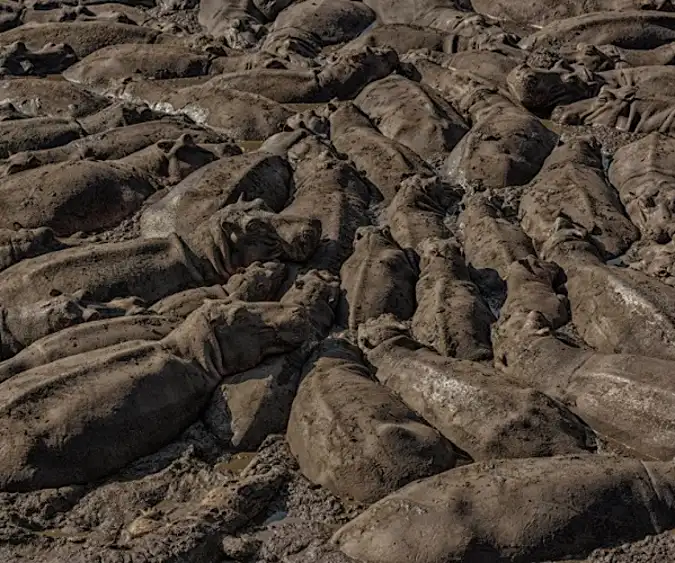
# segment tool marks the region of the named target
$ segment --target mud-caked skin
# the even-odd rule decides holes
[[[287,440],[303,474],[312,481],[326,487],[340,497],[369,502],[373,502],[413,480],[440,472],[455,465],[458,457],[451,444],[434,429],[427,425],[389,390],[371,379],[358,348],[338,339],[329,339],[324,341],[310,371],[301,384],[292,407],[287,434]]]
[[[594,137],[582,137],[560,144],[548,157],[540,173],[527,187],[520,203],[519,216],[524,230],[539,247],[551,236],[557,218],[562,215],[586,229],[605,256],[610,257],[623,253],[639,236],[637,229],[625,215],[618,193],[606,180],[602,161],[600,145]]]
[[[599,76],[588,71],[585,66],[579,66],[575,68],[561,63],[552,69],[541,69],[533,68],[525,64],[521,64],[512,70],[507,77],[508,86],[511,92],[522,105],[531,111],[544,113],[552,110],[555,106],[568,104],[597,95],[604,82]]]
[[[594,12],[628,11],[643,10],[666,11],[673,11],[673,4],[668,0],[592,0],[591,2],[575,0],[568,0],[561,2],[551,0],[535,3],[523,1],[499,0],[495,2],[488,0],[472,0],[473,9],[482,14],[499,19],[506,19],[532,25],[544,25],[557,20],[561,20]]]
[[[506,276],[510,263],[536,253],[531,241],[516,221],[511,221],[505,217],[498,205],[492,201],[489,193],[479,193],[470,197],[466,203],[465,208],[459,217],[459,223],[466,262],[478,270],[494,270],[503,280]]]
[[[184,318],[203,304],[204,300],[213,299],[225,299],[251,302],[260,301],[273,301],[286,277],[286,266],[280,262],[254,262],[242,272],[232,275],[226,284],[195,288],[176,293],[163,299],[151,306],[150,310],[159,315]]]
[[[347,556],[372,563],[408,563],[414,556],[419,563],[439,563],[443,561],[468,561],[489,558],[494,561],[545,561],[569,555],[582,557],[600,545],[617,545],[669,529],[675,524],[672,499],[675,476],[671,463],[643,462],[611,456],[574,455],[542,458],[482,462],[451,470],[410,485],[383,499],[337,532],[332,539]],[[426,536],[435,540],[420,544],[418,540]],[[571,546],[570,535],[576,539]],[[467,513],[467,504],[473,508]]]
[[[59,117],[32,117],[24,119],[12,119],[0,122],[0,158],[8,158],[12,155],[24,151],[30,151],[51,148],[66,144],[87,134],[79,123],[71,119]]]
[[[424,58],[428,59],[445,68],[450,68],[471,73],[477,76],[494,83],[501,88],[507,90],[507,77],[512,70],[519,65],[519,61],[524,60],[524,54],[502,48],[491,50],[457,50],[455,45],[446,47],[453,50],[446,54],[434,53],[424,54]],[[409,60],[413,61],[417,60],[421,53],[408,53]]]
[[[674,361],[654,357],[626,354],[605,354],[572,346],[556,337],[542,314],[535,310],[514,312],[507,318],[501,317],[493,335],[496,365],[511,377],[537,389],[567,405],[616,451],[646,459],[671,460],[673,455],[672,437],[675,431],[672,409],[675,399],[675,389],[670,378]],[[617,383],[622,393],[615,392]]]
[[[420,75],[423,84],[437,90],[452,103],[462,117],[472,124],[471,130],[459,141],[447,157],[442,167],[442,177],[471,191],[481,191],[528,183],[537,173],[545,159],[554,147],[558,136],[542,124],[540,120],[514,103],[507,92],[495,83],[472,72],[442,66],[421,52],[408,57]]]
[[[388,47],[394,49],[397,53],[402,54],[412,50],[421,49],[429,49],[433,51],[442,51],[445,34],[442,30],[408,24],[395,23],[391,24],[380,24],[368,30],[345,45],[345,49],[372,47]]]
[[[583,64],[570,65],[561,60],[551,69],[532,68],[524,63],[513,69],[506,78],[511,92],[526,108],[536,112],[546,112],[559,105],[563,105],[597,96],[602,88],[613,90],[630,90],[636,98],[658,99],[675,85],[675,69],[662,64],[648,64],[634,68],[624,68],[592,72]]]
[[[582,46],[582,50],[590,49],[595,51],[594,55],[598,59],[603,58],[611,63],[610,64],[597,66],[590,65],[587,58],[579,60],[591,70],[602,71],[630,67],[636,67],[654,65],[672,65],[675,61],[675,44],[668,43],[652,49],[625,49],[617,47],[613,45],[593,46]],[[596,54],[600,52],[600,57]]]
[[[540,30],[521,40],[520,46],[525,49],[535,49],[573,47],[580,43],[600,45],[614,45],[621,48],[634,49],[651,49],[673,41],[675,37],[675,14],[650,10],[626,10],[628,11],[590,13],[551,22]]]
[[[415,339],[435,350],[441,355],[476,361],[491,359],[490,326],[496,319],[481,296],[477,287],[471,280],[459,244],[453,239],[426,239],[417,247],[420,258],[420,274],[416,286],[416,295],[417,307],[411,323],[411,332]]]
[[[642,237],[660,243],[669,243],[675,233],[674,203],[675,199],[675,169],[672,165],[672,157],[675,153],[675,142],[670,136],[655,132],[639,140],[622,147],[615,154],[608,173],[609,179],[617,190],[628,215],[640,231]]]
[[[675,286],[675,245],[672,241],[666,244],[649,244],[637,249],[637,252],[626,261],[629,267],[642,272],[670,286]]]
[[[584,452],[594,449],[593,433],[574,415],[563,406],[541,393],[512,381],[505,380],[492,367],[465,360],[443,357],[410,338],[404,326],[389,314],[360,325],[358,332],[359,344],[368,360],[376,369],[375,378],[388,387],[454,444],[476,461],[498,458],[549,456]]]
[[[452,0],[414,0],[409,2],[401,3],[394,0],[366,0],[366,4],[377,14],[378,20],[385,24],[400,23],[409,24],[419,18],[436,8],[440,9],[445,8],[457,10],[461,2],[457,3]]]
[[[26,228],[36,228],[43,226],[50,228],[59,236],[68,236],[79,231],[101,230],[113,227],[139,209],[146,198],[162,187],[162,179],[169,183],[176,183],[191,172],[217,159],[214,154],[196,145],[188,135],[182,135],[177,141],[162,141],[116,161],[99,162],[90,160],[73,161],[44,166],[11,175],[0,182],[0,228],[11,228],[13,224]]]
[[[393,75],[368,85],[356,98],[355,103],[360,110],[365,113],[384,135],[406,146],[422,157],[427,158],[436,154],[450,151],[466,133],[468,128],[464,121],[444,99],[432,90],[401,76]]]
[[[258,141],[282,130],[286,120],[293,115],[292,111],[275,101],[255,93],[241,91],[230,88],[220,83],[217,76],[207,81],[207,76],[193,78],[157,80],[133,80],[124,84],[111,95],[123,99],[128,99],[147,103],[156,110],[186,115],[197,123],[214,127],[227,134],[233,139]]]
[[[36,229],[21,229],[17,230],[9,229],[0,229],[0,271],[4,270],[11,266],[25,259],[32,258],[53,251],[61,249],[67,246],[57,239],[54,233],[51,229],[41,227]]]
[[[224,3],[213,0],[207,0],[199,3],[198,21],[208,33],[216,37],[223,37],[230,47],[237,49],[244,49],[254,46],[261,34],[264,17],[249,0],[236,0]]]
[[[387,48],[375,49],[367,47],[360,49],[347,49],[337,52],[332,59],[327,61],[322,69],[292,70],[272,68],[268,69],[260,68],[225,74],[214,77],[208,84],[261,95],[280,103],[312,103],[327,102],[335,98],[342,100],[353,99],[368,83],[376,81],[389,75],[398,66],[398,58],[395,51]]]
[[[11,102],[16,107],[26,114],[36,117],[55,117],[78,118],[93,114],[110,105],[110,100],[65,81],[47,81],[32,77],[0,79],[0,100]]]
[[[592,237],[582,228],[559,221],[555,233],[542,249],[541,254],[547,260],[558,263],[564,268],[567,279],[566,287],[575,326],[584,340],[600,352],[642,355],[670,360],[675,360],[675,288],[634,269],[607,265],[600,259],[598,249],[592,243]]]
[[[307,217],[321,222],[321,240],[315,253],[308,262],[312,268],[328,270],[335,274],[339,273],[340,267],[352,252],[355,235],[358,228],[372,223],[368,214],[369,205],[379,202],[383,197],[368,185],[351,165],[337,157],[330,147],[322,143],[315,137],[307,137],[294,145],[288,153],[294,169],[293,179],[295,188],[292,199],[280,215],[286,215]]]
[[[301,307],[284,306],[277,303],[259,304],[207,302],[161,342],[131,341],[88,354],[72,356],[17,375],[0,384],[0,422],[10,440],[0,468],[0,487],[5,490],[27,490],[87,482],[101,477],[152,451],[174,437],[196,419],[221,377],[252,367],[269,355],[299,347],[307,336],[307,318]],[[55,408],[59,415],[39,420],[30,413],[45,413]],[[95,450],[90,447],[91,440],[101,440]],[[125,440],[130,431],[137,437],[133,441]],[[156,421],[147,429],[148,416]],[[69,398],[64,411],[64,392]],[[158,385],[165,391],[160,394],[155,393]],[[124,426],[126,432],[120,433],[119,424]],[[70,463],[75,456],[79,464]]]
[[[180,235],[192,232],[195,226],[206,220],[218,210],[241,199],[250,201],[260,197],[273,210],[280,211],[288,199],[291,171],[286,159],[263,152],[253,152],[220,159],[192,173],[171,189],[159,200],[151,204],[143,210],[140,221],[142,234],[146,237],[163,237],[175,232]]]
[[[157,120],[135,123],[124,123],[128,121],[123,114],[121,124],[113,114],[111,123],[108,117],[101,114],[104,110],[92,116],[93,120],[89,121],[85,118],[76,122],[70,122],[73,131],[84,129],[89,134],[51,148],[16,151],[3,162],[5,175],[60,162],[85,158],[99,161],[121,159],[161,141],[177,140],[183,135],[189,135],[194,142],[200,144],[209,144],[214,153],[233,156],[242,152],[228,137],[208,128],[198,126],[181,117],[167,116]],[[42,126],[47,133],[50,129],[49,122],[43,119]],[[100,123],[98,117],[110,125]],[[64,122],[64,129],[68,126],[69,122]],[[104,128],[103,132],[95,132],[100,128]]]
[[[207,74],[212,57],[207,54],[200,54],[178,46],[159,44],[142,45],[124,44],[111,46],[99,49],[78,62],[63,73],[65,79],[100,93],[105,93],[110,83],[133,74],[147,79],[159,79],[182,78]]]
[[[6,75],[13,76],[27,76],[32,75],[37,76],[60,73],[69,67],[77,61],[77,56],[71,47],[65,44],[53,45],[48,44],[37,50],[31,50],[21,41],[0,48],[0,76]]]
[[[416,251],[421,242],[428,238],[444,239],[452,235],[445,221],[451,210],[455,208],[460,196],[458,191],[440,181],[436,176],[415,175],[406,179],[401,183],[400,188],[388,207],[385,216],[394,240],[403,248]]]
[[[310,331],[307,341],[300,348],[288,353],[274,356],[249,370],[227,378],[215,393],[207,410],[203,416],[204,422],[219,439],[235,449],[249,451],[258,447],[269,434],[286,432],[292,405],[300,381],[304,374],[303,367],[312,349],[320,339],[325,337],[333,323],[335,309],[339,296],[339,278],[323,271],[311,270],[306,273],[297,276],[279,302],[286,306],[302,306],[306,312]],[[227,286],[232,285],[234,275]]]
[[[160,35],[159,31],[142,26],[100,21],[94,21],[76,22],[58,22],[20,26],[14,29],[0,33],[0,44],[8,44],[20,41],[26,44],[29,48],[38,49],[49,43],[59,44],[64,43],[70,46],[74,51],[77,57],[81,59],[99,49],[112,45],[126,43],[151,43]]]
[[[0,382],[18,374],[63,358],[88,353],[129,341],[139,340],[154,341],[161,340],[177,327],[183,320],[178,317],[138,314],[139,315],[121,316],[86,321],[59,330],[36,340],[11,357],[0,363]]]
[[[357,36],[375,20],[375,13],[364,3],[347,0],[302,0],[291,4],[277,16],[272,27],[272,32],[290,28],[294,28],[313,33],[323,46],[346,42]]]
[[[473,127],[455,147],[444,162],[442,175],[447,181],[456,182],[471,191],[498,189],[526,184],[534,178],[555,145],[557,135],[545,127],[536,117],[517,108],[502,110],[496,109],[494,113],[487,113],[474,122]]]
[[[297,276],[292,284],[280,299],[280,303],[287,305],[301,305],[309,314],[312,323],[313,337],[317,339],[325,337],[327,333],[334,323],[336,310],[339,304],[340,288],[340,282],[338,277],[325,270],[311,269],[305,273]]]
[[[531,254],[524,258],[513,262],[506,272],[507,298],[500,311],[500,316],[507,318],[514,312],[523,310],[529,306],[535,306],[537,311],[542,314],[553,328],[558,328],[570,321],[569,304],[566,295],[556,292],[565,283],[566,278],[562,269],[554,263],[542,261]]]
[[[388,313],[395,314],[402,320],[410,319],[415,311],[415,284],[417,280],[418,268],[411,253],[400,248],[394,240],[388,227],[361,227],[356,231],[353,254],[346,260],[340,271],[342,294],[340,321],[342,325],[354,329],[367,320]]]
[[[381,134],[368,118],[354,104],[346,104],[339,107],[330,117],[330,134],[332,143],[338,151],[347,154],[356,167],[377,187],[384,197],[384,203],[390,203],[407,177],[417,174],[432,175],[432,170],[421,157],[404,145]]]
[[[255,262],[279,259],[303,262],[314,252],[321,235],[321,227],[317,220],[289,215],[280,216],[270,211],[260,199],[230,205],[217,212],[182,239],[176,236],[97,245],[85,245],[52,253],[20,262],[0,273],[2,302],[29,304],[46,298],[54,292],[69,293],[80,291],[91,300],[104,301],[123,296],[137,296],[150,303],[177,292],[193,287],[225,282],[239,269]]]
[[[55,333],[72,326],[103,318],[117,317],[142,312],[143,308],[135,298],[117,299],[106,303],[96,302],[83,298],[82,291],[74,294],[51,297],[29,304],[9,304],[2,309],[0,327],[0,359],[10,358],[23,349],[46,336]]]
[[[306,563],[543,563],[568,559],[620,563],[673,560],[675,517],[675,240],[671,137],[675,129],[675,0],[151,0],[0,0],[0,561],[55,563],[214,563],[219,561]]]

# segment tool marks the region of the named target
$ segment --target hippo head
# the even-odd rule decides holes
[[[353,246],[354,245],[355,252],[359,248],[367,248],[385,245],[385,246],[396,245],[390,230],[389,226],[369,226],[371,225],[358,227],[355,233]]]
[[[574,162],[589,168],[594,168],[604,174],[604,169],[602,151],[602,145],[599,139],[593,135],[584,135],[579,137],[568,138],[560,137],[558,145],[545,161],[544,167],[550,169],[559,166],[563,166],[570,162]]]
[[[602,252],[594,243],[587,230],[572,221],[567,217],[561,214],[554,222],[549,238],[544,242],[539,252],[542,259],[555,263],[566,269],[575,265],[602,263]]]
[[[340,99],[353,99],[366,84],[383,78],[392,73],[399,66],[399,59],[396,51],[390,48],[372,48],[368,46],[362,49],[354,50],[338,53],[332,61],[328,61],[323,70],[318,74],[317,79],[322,86],[334,90],[334,94]]]
[[[361,349],[367,356],[370,361],[377,365],[377,362],[373,360],[377,353],[377,348],[382,345],[393,340],[415,343],[410,337],[409,324],[402,321],[392,314],[388,313],[375,318],[369,319],[364,323],[360,324],[357,332],[358,344]],[[415,344],[412,348],[421,348],[422,344]]]
[[[181,356],[197,361],[213,378],[215,383],[221,378],[253,368],[269,356],[285,353],[302,346],[311,337],[311,328],[306,310],[300,306],[283,305],[276,302],[247,303],[242,301],[206,300],[203,305],[189,315],[183,323],[164,339],[163,345],[176,349]]]
[[[423,271],[430,267],[434,262],[438,261],[442,262],[444,269],[449,268],[455,276],[461,279],[469,279],[469,273],[465,263],[461,247],[455,239],[426,238],[417,246],[417,252],[420,257],[420,269]]]
[[[551,327],[545,316],[540,311],[517,311],[504,318],[500,318],[492,330],[492,340],[495,362],[497,366],[506,371],[510,371],[513,366],[517,366],[519,357],[535,339],[550,337],[552,333]]]
[[[668,185],[650,184],[638,194],[630,194],[626,197],[625,208],[632,221],[638,228],[644,237],[660,244],[664,244],[670,242],[675,234],[675,191],[668,183],[663,182]]]
[[[431,176],[424,174],[416,174],[402,180],[398,193],[403,192],[400,199],[409,201],[419,208],[425,211],[436,212],[442,215],[451,214],[453,210],[459,203],[463,196],[462,190],[443,181],[437,176]]]
[[[255,18],[249,16],[241,18],[232,18],[227,23],[222,25],[219,33],[225,40],[230,48],[238,50],[245,50],[254,47],[257,43],[263,31],[262,26]]]
[[[284,131],[304,130],[319,136],[328,136],[330,132],[330,125],[326,116],[314,109],[310,109],[298,113],[288,118],[284,127]]]
[[[542,260],[531,254],[526,257],[515,261],[509,266],[506,276],[506,282],[517,280],[528,280],[539,281],[549,286],[555,290],[561,287],[566,281],[566,277],[564,271],[555,263]]]
[[[543,112],[557,106],[571,103],[594,96],[599,88],[598,79],[585,68],[580,66],[574,69],[560,62],[552,69],[533,68],[525,64],[517,65],[507,76],[507,83],[511,92],[522,105],[533,112]]]
[[[651,276],[659,279],[663,282],[671,286],[675,285],[675,242],[672,241],[666,244],[653,244],[639,250],[639,260],[629,263],[629,267],[643,272]]]
[[[178,182],[196,170],[207,164],[216,160],[217,156],[211,151],[200,146],[195,143],[189,134],[183,134],[175,141],[159,141],[156,146],[166,154],[166,169],[161,171],[173,182]]]
[[[9,176],[27,170],[37,168],[43,164],[30,150],[13,154],[7,159],[5,161],[3,172],[2,176]]]
[[[225,286],[226,293],[232,298],[250,302],[271,300],[278,291],[282,285],[287,275],[287,268],[285,264],[277,261],[273,261],[264,263],[256,262],[248,266],[245,271],[232,275]]]
[[[242,200],[221,209],[215,213],[192,233],[185,236],[184,240],[197,257],[208,262],[216,274],[217,279],[227,278],[238,270],[258,261],[264,262],[272,260],[303,262],[313,253],[317,246],[321,235],[321,224],[318,220],[288,215],[280,215],[271,211],[261,198],[246,202]]]
[[[340,279],[327,271],[319,270],[312,270],[298,276],[292,285],[281,299],[280,303],[302,305],[308,312],[316,334],[323,335],[333,325],[335,309],[339,300],[340,290]]]

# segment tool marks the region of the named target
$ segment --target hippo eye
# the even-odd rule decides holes
[[[651,196],[649,196],[643,199],[643,203],[644,207],[648,208],[652,208],[656,207],[655,199]]]

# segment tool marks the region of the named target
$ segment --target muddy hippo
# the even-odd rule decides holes
[[[675,195],[675,169],[672,165],[672,157],[675,153],[675,141],[669,136],[655,132],[639,140],[620,148],[615,154],[608,173],[609,180],[616,188],[628,215],[640,231],[643,237],[659,243],[668,243],[675,233],[675,222],[673,216],[673,199]]]
[[[113,227],[139,209],[146,198],[162,187],[163,181],[169,184],[176,183],[193,171],[217,159],[213,153],[196,145],[189,136],[183,135],[176,141],[165,140],[118,160],[105,161],[81,160],[48,165],[14,174],[0,182],[0,228],[10,228],[14,225],[19,225],[23,228],[35,228],[45,226],[52,229],[58,236],[68,236],[80,231],[102,230]]]
[[[595,137],[574,138],[555,148],[548,157],[538,175],[527,187],[520,203],[519,215],[523,229],[537,246],[541,246],[551,235],[557,218],[562,215],[585,228],[592,236],[595,244],[603,250],[603,255],[609,258],[623,253],[639,236],[637,229],[625,215],[618,192],[606,182],[600,146]]]
[[[160,44],[139,45],[133,44],[113,45],[98,50],[84,58],[63,73],[65,79],[99,93],[105,93],[112,82],[133,75],[149,79],[183,78],[208,74],[210,62],[213,57],[207,54],[201,54],[179,46]]]
[[[25,25],[0,33],[0,45],[5,45],[20,41],[24,43],[30,48],[39,49],[49,43],[58,44],[62,43],[70,45],[79,59],[83,58],[97,50],[112,45],[127,43],[145,44],[154,42],[161,35],[159,31],[141,26],[102,21],[76,21],[72,22],[59,22]]]
[[[272,27],[273,32],[288,28],[296,28],[313,33],[323,46],[342,43],[355,38],[375,20],[375,14],[365,3],[348,0],[304,0],[293,2],[277,16]]]
[[[509,0],[471,0],[473,8],[479,13],[502,20],[507,19],[524,24],[541,26],[555,21],[596,12],[651,10],[674,11],[674,7],[670,0],[594,0],[590,1],[568,0],[562,2],[549,0],[535,3]]]
[[[0,100],[10,102],[23,112],[31,116],[60,117],[78,118],[98,112],[110,104],[110,101],[75,85],[64,81],[48,81],[29,77],[0,80]]]
[[[416,286],[416,295],[417,307],[412,318],[411,328],[413,337],[421,343],[434,349],[441,355],[476,361],[491,359],[490,326],[496,320],[486,303],[481,296],[477,286],[472,282],[459,245],[454,239],[426,239],[417,247],[420,258],[420,274]]]
[[[456,464],[458,457],[451,444],[435,430],[427,425],[386,388],[372,380],[357,348],[340,339],[330,339],[323,342],[310,371],[301,383],[292,407],[287,432],[287,438],[291,451],[298,461],[301,470],[310,480],[327,488],[339,496],[367,502],[375,501],[410,481],[437,473]]]
[[[280,214],[307,217],[320,221],[321,225],[321,239],[319,246],[309,262],[310,266],[317,269],[325,269],[335,274],[339,272],[342,264],[352,252],[354,239],[357,229],[372,223],[368,214],[369,205],[378,203],[383,196],[363,180],[352,166],[337,157],[330,147],[321,142],[315,137],[306,137],[290,148],[288,155],[294,167],[293,177],[295,188],[292,198],[288,205]]]
[[[280,211],[284,206],[289,196],[291,173],[288,163],[284,158],[259,151],[224,158],[216,161],[188,176],[180,183],[167,192],[165,196],[145,208],[142,213],[140,221],[142,234],[147,238],[168,236],[172,233],[184,234],[192,231],[194,227],[225,206],[243,199],[250,201],[260,197],[273,211]]]
[[[617,545],[663,532],[675,526],[675,507],[673,503],[674,476],[672,463],[644,462],[611,456],[573,455],[545,458],[486,461],[451,470],[412,484],[386,497],[336,532],[332,539],[345,554],[357,560],[372,563],[439,563],[449,561],[493,560],[538,562],[572,556],[584,557],[594,549],[606,545]]]
[[[404,325],[388,314],[360,325],[358,333],[359,344],[369,362],[376,368],[375,377],[384,384],[454,444],[476,461],[500,458],[546,456],[586,452],[594,449],[594,437],[592,431],[564,406],[530,387],[524,387],[513,381],[504,380],[494,369],[484,364],[442,356],[410,338]]]
[[[467,263],[477,270],[492,270],[502,279],[506,277],[508,269],[513,261],[521,259],[535,253],[531,240],[524,232],[516,220],[509,220],[494,198],[488,193],[479,193],[469,198],[459,218],[459,224],[463,242],[463,249]]]
[[[314,103],[327,102],[335,98],[342,100],[354,98],[368,84],[390,75],[398,64],[398,57],[393,49],[365,47],[359,50],[350,50],[338,51],[332,60],[327,61],[322,69],[298,70],[261,68],[222,74],[213,78],[208,84],[222,88],[227,88],[257,94],[281,103]]]
[[[23,42],[18,41],[4,47],[0,47],[0,75],[22,76],[56,74],[61,72],[69,67],[77,61],[77,57],[73,49],[69,45],[63,44],[56,45],[52,44],[46,44],[42,48],[33,50],[28,48]]]
[[[536,49],[574,46],[579,43],[602,45],[611,44],[621,48],[638,49],[650,49],[672,42],[675,38],[675,14],[650,10],[627,10],[616,12],[607,12],[589,13],[552,22],[520,41],[520,47],[530,50]]]
[[[166,116],[156,120],[115,127],[115,116],[109,116],[114,120],[111,128],[105,126],[102,132],[79,137],[65,144],[43,149],[23,151],[11,150],[12,154],[4,163],[4,175],[11,175],[17,172],[50,164],[85,158],[99,161],[121,159],[161,141],[177,140],[183,135],[187,135],[196,143],[201,145],[208,144],[207,148],[216,154],[234,155],[240,153],[241,149],[225,135],[208,128],[195,125],[189,120],[180,116]],[[98,129],[101,124],[96,117],[96,123],[92,124],[86,118],[75,123],[65,121],[64,130],[68,125],[75,133],[83,127],[87,128],[85,132],[89,132],[89,128]],[[49,131],[48,123],[62,123],[43,120],[35,122],[42,130]],[[100,116],[105,122],[110,123],[106,116]],[[122,121],[130,121],[123,114]]]
[[[398,75],[393,75],[368,85],[355,100],[356,106],[367,115],[384,135],[404,145],[424,158],[451,151],[468,130],[466,123],[448,103],[438,94],[418,83]]]
[[[409,320],[415,311],[415,284],[417,280],[418,268],[415,259],[406,251],[401,249],[393,239],[389,227],[374,227],[366,226],[357,229],[354,242],[354,252],[344,263],[340,271],[342,293],[341,314],[340,322],[351,329],[356,329],[361,323],[386,313],[397,315],[402,320]]]
[[[269,355],[278,354],[300,346],[307,336],[308,316],[302,307],[277,304],[221,303],[212,301],[206,303],[161,341],[130,341],[93,352],[68,357],[22,373],[0,383],[0,421],[6,441],[0,471],[0,489],[12,491],[21,491],[91,482],[162,446],[195,421],[222,377],[253,367]],[[39,418],[32,413],[39,413],[54,415]],[[98,447],[90,447],[93,439]]]
[[[386,219],[394,239],[402,248],[416,251],[421,243],[428,238],[444,239],[450,237],[451,233],[446,221],[451,210],[455,207],[460,198],[460,194],[434,176],[414,175],[402,181],[400,188],[386,210]]]
[[[601,258],[601,250],[594,244],[592,234],[562,218],[556,224],[554,233],[541,249],[541,254],[544,259],[555,262],[564,268],[567,279],[566,286],[571,306],[572,318],[579,333],[586,342],[601,352],[643,355],[671,360],[675,358],[675,289],[639,271],[604,264]]]
[[[404,145],[381,134],[365,114],[352,104],[340,105],[330,117],[330,137],[335,148],[342,153],[347,154],[356,167],[377,187],[384,197],[384,203],[390,203],[396,194],[405,178],[418,174],[432,176],[432,170],[417,154]]]
[[[318,221],[289,214],[276,215],[260,200],[231,204],[217,212],[182,239],[174,235],[165,238],[143,239],[126,242],[86,245],[59,251],[22,261],[0,273],[1,301],[22,304],[34,303],[56,292],[69,293],[79,291],[92,300],[105,301],[122,296],[136,296],[150,303],[177,292],[193,287],[225,282],[238,269],[254,262],[278,259],[302,262],[312,254],[320,238],[321,228]]]

